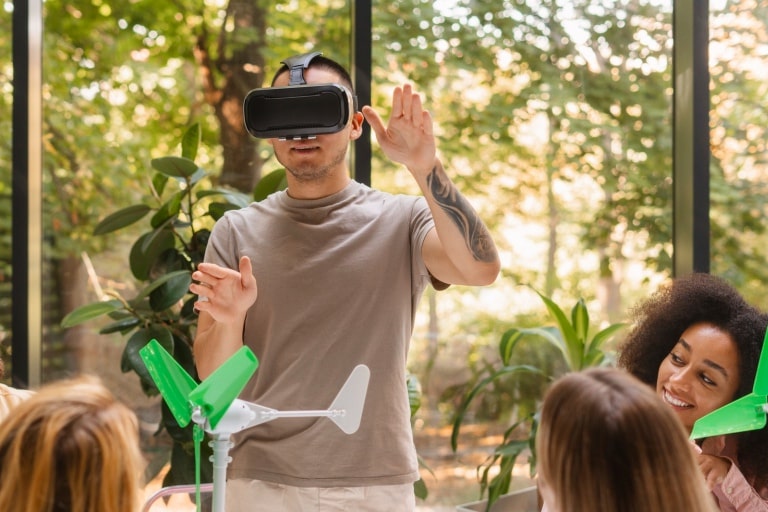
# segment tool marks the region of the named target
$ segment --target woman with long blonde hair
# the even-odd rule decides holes
[[[652,390],[628,373],[612,368],[593,368],[580,372],[567,374],[552,385],[544,400],[536,442],[538,458],[539,487],[547,512],[713,512],[717,510],[714,500],[697,465],[692,446],[680,421]]]
[[[139,448],[137,419],[134,413],[118,400],[94,377],[81,377],[48,384],[15,408],[0,425],[0,470],[3,480],[0,490],[0,510],[4,512],[136,512],[140,506],[140,486],[143,461]]]

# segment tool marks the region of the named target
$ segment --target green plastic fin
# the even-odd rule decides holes
[[[195,381],[156,340],[152,339],[149,343],[142,348],[139,353],[156,385],[178,424],[182,427],[187,426],[191,420],[191,409],[189,399],[189,394],[198,385]]]
[[[201,512],[202,508],[201,491],[201,460],[200,445],[206,435],[201,425],[200,427],[196,422],[193,426],[194,456],[195,458],[195,494],[196,512]]]
[[[195,405],[200,407],[211,429],[215,428],[231,404],[235,400],[258,367],[258,359],[248,347],[243,346],[210,375],[196,388],[189,395],[190,401]]]
[[[763,346],[757,368],[755,380],[753,387],[753,392],[759,395],[768,396],[768,350],[766,350],[766,346],[768,343],[768,330],[766,330],[766,334],[763,342]]]
[[[690,439],[695,439],[759,429],[766,425],[766,413],[763,408],[766,404],[766,396],[751,393],[724,406],[708,414],[696,421],[691,433]]]

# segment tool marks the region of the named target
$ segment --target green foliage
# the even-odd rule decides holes
[[[128,265],[134,278],[144,285],[133,298],[114,293],[114,299],[83,305],[65,316],[61,323],[65,329],[106,315],[112,322],[100,329],[101,334],[119,333],[127,337],[121,360],[121,371],[136,373],[145,392],[151,397],[159,393],[138,352],[152,339],[156,339],[190,375],[199,381],[193,360],[192,349],[196,319],[193,306],[196,297],[190,293],[191,275],[198,263],[203,260],[211,225],[228,210],[246,206],[252,199],[231,190],[204,189],[207,172],[195,163],[200,137],[200,125],[193,125],[182,137],[182,156],[169,156],[153,159],[151,163],[155,171],[151,181],[147,202],[123,208],[104,217],[94,229],[94,235],[106,235],[147,220],[147,230],[140,234],[131,248]],[[164,486],[193,483],[194,451],[192,424],[184,428],[179,427],[169,409],[163,404],[161,429],[165,429],[172,438],[171,468],[163,482]],[[269,182],[275,191],[283,183],[279,175],[270,177]],[[212,478],[210,464],[202,464],[204,482]],[[209,460],[206,453],[202,460]]]
[[[417,376],[409,374],[406,381],[410,408],[410,412],[411,422],[414,418],[421,406],[422,388]],[[428,490],[422,477],[413,484],[416,497],[423,500],[427,498],[428,494]],[[426,469],[432,473],[432,471],[420,455],[417,454],[419,466]]]
[[[485,394],[497,386],[503,386],[508,378],[522,374],[532,374],[543,377],[549,383],[564,373],[609,363],[606,343],[625,327],[623,323],[612,324],[591,335],[590,317],[583,299],[578,299],[569,316],[550,298],[537,292],[554,324],[527,328],[511,328],[505,331],[499,339],[498,350],[499,359],[496,365],[492,366],[469,387],[455,413],[453,419],[451,442],[452,449],[456,452],[461,428],[469,416],[470,407]],[[504,431],[502,440],[491,455],[478,467],[478,473],[481,496],[488,495],[487,511],[498,498],[509,490],[513,470],[518,458],[527,451],[532,478],[536,471],[536,453],[535,440],[538,423],[538,405],[537,410],[523,415]],[[561,354],[565,366],[552,371],[551,367],[543,365],[539,367],[528,364],[515,364],[516,349],[522,340],[527,338],[547,342]],[[542,389],[535,398],[539,407],[544,394]],[[499,469],[495,476],[490,476],[494,467]]]
[[[489,226],[552,229],[547,240],[552,259],[531,257],[534,244],[515,235],[496,237],[502,251],[509,251],[519,263],[503,270],[515,282],[546,283],[547,294],[556,280],[596,284],[596,271],[588,266],[564,274],[551,272],[563,257],[579,254],[600,259],[599,277],[618,282],[628,254],[651,270],[668,272],[671,267],[672,214],[671,9],[654,1],[614,3],[607,9],[587,0],[559,4],[508,0],[460,0],[444,3],[421,0],[378,2],[373,10],[373,105],[386,114],[391,86],[407,80],[415,84],[435,117],[441,151],[456,182],[474,201]],[[170,2],[100,0],[96,2],[49,0],[43,4],[45,15],[43,75],[45,258],[104,250],[108,236],[93,237],[94,222],[117,204],[135,203],[145,187],[143,165],[153,156],[167,153],[189,119],[200,119],[203,139],[212,147],[221,134],[215,103],[232,69],[259,69],[268,78],[285,56],[315,48],[342,62],[350,63],[351,1],[253,1],[264,17],[238,17],[237,3],[182,0]],[[713,272],[724,276],[760,302],[768,267],[764,266],[766,173],[765,80],[753,69],[764,57],[766,6],[738,1],[711,8],[712,76],[711,205]],[[0,143],[0,189],[4,247],[10,247],[11,22],[10,11],[0,15],[0,86],[0,125],[6,135]],[[141,282],[151,283],[159,258],[180,242],[171,229],[154,229],[182,206],[183,191],[164,206],[152,208],[152,227],[130,253],[130,269]],[[200,191],[197,198],[214,218],[239,202],[225,191]],[[105,232],[138,227],[145,204],[98,225]],[[131,332],[143,325],[134,314],[119,318],[124,306],[103,332]],[[378,185],[400,171],[374,151],[374,180]],[[261,46],[246,63],[226,61],[242,42]],[[265,171],[278,166],[267,145],[255,143]],[[3,290],[8,290],[11,274],[9,253],[0,254]],[[184,278],[179,274],[153,306],[176,296]],[[159,172],[151,187],[159,193],[172,177]],[[203,160],[207,166],[221,165],[220,146]],[[196,143],[185,143],[182,157],[195,161]],[[203,77],[210,74],[219,90],[205,90]],[[504,384],[530,375],[521,371],[507,374]],[[281,180],[278,173],[264,176],[258,186]],[[203,246],[206,233],[201,228],[194,243]],[[10,339],[6,307],[1,322]],[[713,52],[726,48],[728,59]],[[254,172],[241,166],[235,172]]]

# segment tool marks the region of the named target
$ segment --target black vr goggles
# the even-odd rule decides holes
[[[320,134],[336,133],[344,128],[350,119],[350,107],[356,110],[356,97],[350,98],[350,92],[340,84],[306,84],[303,73],[313,59],[323,53],[315,52],[292,57],[281,62],[287,66],[290,74],[290,86],[253,89],[249,92],[244,101],[244,120],[246,128],[251,135],[257,138],[301,139],[312,138]]]

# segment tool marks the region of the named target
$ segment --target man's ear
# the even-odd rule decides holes
[[[356,111],[352,116],[351,123],[350,140],[356,140],[362,135],[362,131],[365,119],[361,111]]]

